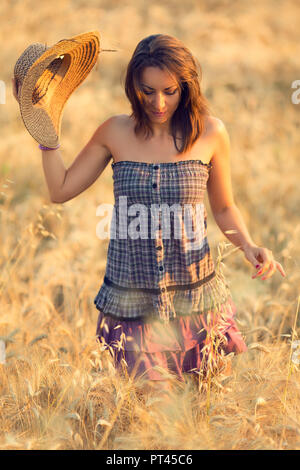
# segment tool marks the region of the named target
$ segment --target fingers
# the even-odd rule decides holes
[[[273,268],[272,263],[273,260],[272,253],[271,251],[265,248],[260,248],[259,253],[260,257],[263,261],[263,263],[257,272],[251,277],[254,278],[255,278],[262,275],[271,268],[272,269]]]
[[[275,259],[270,257],[270,251],[267,255],[267,259],[266,259],[261,267],[257,272],[257,273],[252,276],[253,279],[259,276],[263,276],[260,279],[265,280],[271,277],[275,272],[278,269],[282,276],[285,277],[286,275],[280,263],[275,261]]]
[[[252,277],[253,279],[259,276],[263,276],[266,272],[266,275],[270,273],[270,269],[272,272],[272,273],[277,269],[275,268],[274,270],[274,264],[273,266],[272,260],[268,260],[266,261],[265,261],[258,271]],[[265,277],[264,278],[265,280]]]
[[[286,275],[286,274],[282,266],[279,262],[276,262],[277,267],[282,276],[285,277]]]
[[[267,279],[273,275],[276,270],[276,266],[275,261],[271,261],[268,267],[264,272],[264,276],[260,279],[264,280]]]

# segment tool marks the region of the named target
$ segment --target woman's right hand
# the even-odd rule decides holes
[[[17,87],[16,79],[13,76],[12,81],[12,89],[13,95],[17,101],[18,103]]]

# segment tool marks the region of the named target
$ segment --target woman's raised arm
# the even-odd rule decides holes
[[[107,120],[98,127],[89,141],[80,152],[68,169],[65,168],[61,154],[60,149],[54,150],[42,150],[43,167],[48,189],[50,194],[51,202],[58,203],[63,203],[75,197],[86,189],[95,182],[95,181],[102,173],[112,157],[109,149],[107,145],[115,117],[113,116]]]
[[[112,157],[107,144],[112,137],[113,130],[117,121],[117,116],[113,116],[100,125],[96,130],[89,141],[81,151],[68,169],[65,168],[60,149],[46,150],[42,150],[43,168],[50,196],[51,202],[58,203],[63,203],[75,197],[89,187],[102,173]],[[18,101],[16,80],[12,76],[12,91],[14,98]]]

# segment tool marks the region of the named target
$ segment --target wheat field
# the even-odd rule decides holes
[[[263,0],[259,2],[220,0],[150,1],[142,0],[55,0],[49,3],[30,0],[2,0],[0,4],[1,23],[0,78],[6,85],[6,103],[0,105],[0,267],[0,339],[6,355],[0,366],[0,449],[184,449],[277,450],[300,449],[300,372],[296,345],[299,337],[299,274],[300,195],[299,188],[300,106],[291,102],[291,83],[299,78],[299,32],[300,6],[296,0]],[[97,66],[67,102],[62,121],[61,152],[67,168],[100,124],[111,115],[131,112],[124,91],[124,78],[127,64],[137,43],[145,36],[159,32],[176,36],[184,42],[202,65],[202,89],[210,102],[214,115],[223,120],[230,134],[233,190],[235,198],[254,242],[271,250],[286,272],[285,279],[277,271],[269,280],[251,279],[253,269],[239,250],[233,250],[213,219],[207,199],[209,242],[215,259],[224,250],[223,266],[237,309],[236,320],[248,346],[248,352],[233,357],[232,375],[226,378],[213,377],[210,386],[201,392],[189,377],[184,386],[174,388],[170,400],[163,404],[159,391],[145,397],[140,383],[117,375],[107,351],[102,351],[95,337],[98,312],[92,303],[104,276],[108,241],[96,237],[96,209],[99,204],[113,202],[112,171],[110,165],[93,185],[74,199],[64,204],[51,203],[43,173],[41,155],[33,138],[27,133],[11,90],[11,79],[16,59],[30,43],[41,42],[52,45],[61,39],[96,29],[100,31],[102,48],[118,51],[101,53]]]

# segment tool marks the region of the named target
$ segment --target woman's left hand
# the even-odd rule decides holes
[[[255,245],[247,245],[243,250],[246,258],[258,271],[252,276],[252,280],[258,276],[264,276],[260,279],[264,280],[267,279],[273,275],[277,268],[284,278],[286,275],[284,270],[281,264],[275,260],[273,256],[272,251],[268,249],[263,247],[259,247]]]

